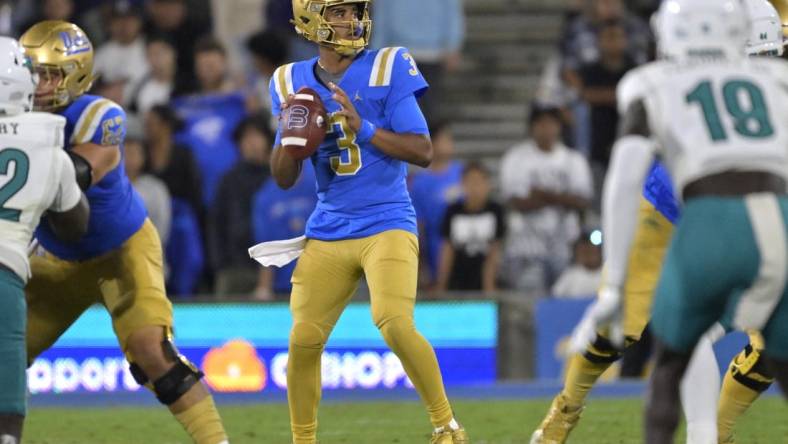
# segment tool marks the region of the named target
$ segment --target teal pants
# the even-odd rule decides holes
[[[26,304],[23,281],[15,274],[5,269],[0,269],[0,360],[2,364],[0,368],[0,414],[9,414],[26,415],[26,370],[27,364],[25,338],[26,330]]]
[[[754,329],[762,331],[766,344],[766,354],[773,358],[788,360],[788,294],[785,283],[788,266],[785,262],[788,212],[788,198],[757,193],[746,198],[695,198],[687,202],[667,253],[655,297],[651,325],[653,334],[673,351],[690,353],[702,335],[718,320],[727,327]]]

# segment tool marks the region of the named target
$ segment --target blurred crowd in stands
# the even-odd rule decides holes
[[[299,236],[316,202],[314,172],[307,166],[295,188],[283,192],[271,179],[268,164],[277,121],[270,116],[269,79],[279,65],[317,55],[314,45],[296,36],[291,25],[291,0],[0,0],[0,34],[18,36],[34,22],[49,19],[73,21],[87,32],[95,46],[95,70],[100,76],[92,91],[122,104],[129,115],[124,159],[129,176],[144,199],[165,246],[168,290],[174,299],[197,294],[270,300],[288,297],[292,266],[281,269],[262,269],[248,257],[247,248],[258,242]],[[413,170],[409,182],[421,229],[422,269],[421,288],[436,295],[452,290],[491,294],[504,288],[539,296],[574,297],[594,294],[601,269],[600,234],[589,234],[598,224],[599,192],[615,135],[617,121],[615,86],[627,70],[654,57],[653,40],[646,21],[659,1],[572,0],[554,57],[546,66],[528,118],[528,138],[506,152],[495,168],[480,162],[462,162],[455,157],[451,114],[440,107],[444,80],[462,65],[466,26],[462,0],[378,0],[373,3],[373,47],[408,46],[432,88],[421,103],[429,122],[435,153],[431,167]]]

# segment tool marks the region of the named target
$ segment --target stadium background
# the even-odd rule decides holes
[[[267,80],[274,66],[314,54],[314,49],[294,35],[288,24],[289,0],[4,1],[0,1],[0,34],[17,36],[35,21],[49,18],[75,21],[86,30],[94,43],[99,77],[93,91],[123,104],[129,115],[127,164],[166,245],[169,293],[174,302],[179,348],[207,374],[206,381],[215,392],[247,400],[284,400],[284,366],[290,320],[286,302],[287,271],[262,272],[248,257],[245,249],[258,241],[297,235],[310,208],[309,190],[298,196],[272,193],[266,165],[270,145]],[[412,181],[425,183],[414,196],[418,208],[444,208],[462,195],[461,165],[479,161],[491,172],[492,196],[510,215],[519,211],[509,201],[499,176],[506,151],[530,139],[531,109],[561,119],[561,142],[583,158],[592,179],[584,208],[569,211],[578,217],[578,229],[552,233],[555,251],[567,251],[568,258],[549,274],[529,280],[511,280],[511,275],[529,274],[527,263],[546,259],[507,249],[530,234],[512,229],[484,243],[485,256],[497,241],[502,257],[495,286],[457,289],[437,281],[437,258],[426,257],[415,322],[435,346],[449,390],[474,396],[486,393],[508,397],[551,396],[562,373],[562,344],[588,303],[599,274],[599,196],[611,140],[597,129],[616,124],[610,94],[624,70],[653,57],[653,41],[645,21],[658,1],[580,0],[429,0],[429,6],[408,0],[376,0],[373,31],[393,40],[373,39],[373,45],[409,46],[433,88],[422,104],[433,129],[442,133],[443,156],[436,168],[412,171]],[[95,306],[29,369],[32,406],[73,403],[77,396],[124,402],[151,402],[152,398],[135,384],[115,343],[106,311]],[[363,284],[332,336],[323,361],[323,383],[329,399],[352,399],[367,391],[374,396],[413,396],[399,361],[387,349],[371,322]],[[439,227],[443,214],[422,214],[423,250],[447,237]],[[615,48],[617,31],[623,32],[623,64],[606,64],[607,49],[599,47],[602,32]],[[721,363],[727,363],[745,339],[734,335],[717,345]],[[575,294],[556,295],[553,286],[566,271]],[[629,377],[645,373],[644,351],[633,357]],[[643,385],[621,385],[614,393],[639,394]],[[580,260],[579,244],[591,248],[591,260]],[[436,25],[425,29],[413,17],[418,9],[420,18]],[[527,385],[500,385],[523,380],[538,381]],[[543,239],[525,239],[524,243],[542,244]],[[567,191],[560,182],[555,192]]]

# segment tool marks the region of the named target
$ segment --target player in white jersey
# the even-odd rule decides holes
[[[765,342],[765,354],[784,390],[788,377],[788,294],[785,287],[788,270],[788,246],[786,241],[788,156],[788,66],[782,60],[761,58],[748,59],[743,55],[750,28],[747,13],[740,0],[667,0],[661,5],[655,23],[662,60],[631,71],[618,86],[618,99],[623,118],[620,137],[615,149],[603,196],[603,223],[607,239],[605,250],[608,268],[595,318],[616,320],[620,310],[622,285],[626,277],[627,258],[635,227],[639,189],[655,155],[665,160],[678,195],[684,199],[683,213],[666,257],[653,309],[652,330],[658,342],[657,362],[652,378],[646,418],[647,443],[670,443],[679,419],[678,384],[699,338],[717,321],[737,329],[762,331]]]
[[[0,362],[0,442],[4,444],[16,444],[20,439],[26,408],[26,372],[27,361],[25,344],[26,320],[26,308],[24,287],[31,273],[26,249],[41,218],[45,212],[47,221],[56,233],[65,240],[77,240],[86,232],[89,212],[86,199],[77,184],[75,171],[71,160],[63,149],[65,118],[45,113],[30,112],[37,78],[33,73],[31,64],[16,40],[0,36]]]

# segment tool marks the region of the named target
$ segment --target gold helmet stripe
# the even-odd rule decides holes
[[[75,126],[75,130],[70,141],[71,144],[80,144],[90,142],[94,134],[100,123],[100,118],[110,109],[114,107],[120,107],[109,99],[99,99],[90,104],[83,112],[80,118]]]
[[[293,64],[288,64],[280,67],[276,70],[273,76],[275,80],[275,89],[278,95],[280,101],[280,105],[285,103],[289,94],[294,94],[294,90],[292,80],[292,72]]]

